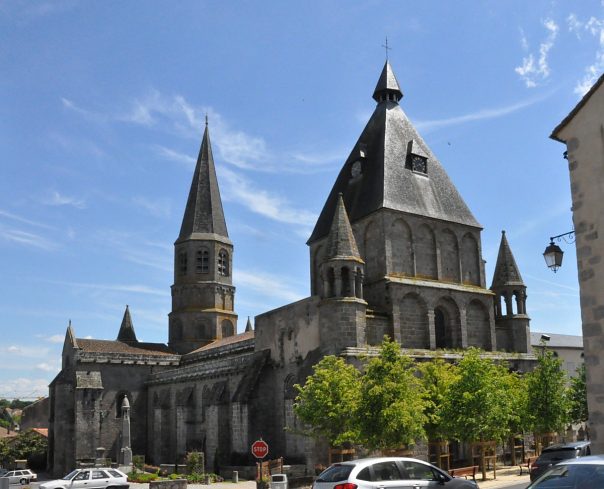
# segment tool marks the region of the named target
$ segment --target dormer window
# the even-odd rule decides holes
[[[428,158],[426,154],[420,146],[414,140],[410,140],[407,146],[407,155],[404,167],[415,172],[425,174],[427,175],[428,167]]]

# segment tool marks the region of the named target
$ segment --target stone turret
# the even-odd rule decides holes
[[[364,262],[361,258],[358,249],[341,194],[338,199],[327,240],[325,261],[321,264],[321,273],[323,280],[321,295],[320,330],[322,350],[325,354],[338,354],[347,347],[356,347],[366,344],[366,314],[367,304],[363,299]]]
[[[508,351],[528,352],[530,347],[529,317],[526,312],[526,287],[524,283],[504,231],[503,230],[491,288],[495,294],[494,305],[498,349],[504,349]]]
[[[233,245],[228,236],[211,147],[207,118],[206,125],[178,239],[175,243],[174,282],[172,289],[172,311],[169,316],[169,346],[181,354],[187,353],[219,339],[236,334],[237,315],[234,311],[235,288],[232,284],[232,267]]]

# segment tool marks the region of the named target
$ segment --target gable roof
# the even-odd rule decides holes
[[[177,355],[168,346],[162,343],[148,343],[138,342],[133,344],[125,343],[121,341],[113,340],[108,340],[86,339],[78,338],[77,342],[79,349],[85,352],[98,353],[119,353],[140,355],[167,356]]]
[[[340,192],[343,197],[350,221],[353,223],[375,211],[385,208],[480,228],[481,226],[473,215],[441,165],[407,117],[397,102],[391,100],[378,103],[371,117],[337,177],[309,240],[309,244],[328,235]],[[427,157],[427,175],[404,167],[410,153]],[[360,167],[360,174],[356,175]]]
[[[598,89],[604,82],[604,75],[603,73],[590,89],[582,98],[578,103],[564,119],[555,127],[550,136],[550,138],[555,140],[559,142],[565,143],[565,140],[560,139],[559,134],[570,121],[574,118],[584,105],[588,102],[591,97]]]

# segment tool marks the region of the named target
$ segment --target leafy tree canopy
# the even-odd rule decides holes
[[[416,440],[425,438],[424,426],[426,419],[424,412],[426,405],[420,380],[415,375],[415,366],[410,358],[402,355],[398,344],[385,337],[378,356],[368,361],[362,383],[360,401],[356,416],[362,442],[370,449],[397,449],[406,444],[413,444]]]
[[[528,400],[528,410],[533,430],[538,433],[555,432],[563,429],[569,421],[569,404],[566,385],[566,377],[562,367],[562,360],[555,357],[553,352],[549,350],[542,343],[541,352],[538,356],[538,364],[534,371],[527,374]]]
[[[570,380],[569,398],[570,404],[570,416],[571,422],[576,423],[586,422],[588,419],[587,392],[586,385],[586,371],[585,364],[581,364],[576,371],[577,375]]]
[[[511,415],[515,407],[508,390],[511,384],[510,375],[505,367],[495,364],[493,360],[481,357],[481,351],[471,347],[464,355],[458,364],[458,370],[459,376],[452,384],[442,409],[441,414],[444,429],[450,438],[471,442],[477,441],[502,440],[509,436]]]
[[[423,362],[418,365],[421,381],[423,385],[426,404],[425,413],[427,420],[425,427],[426,433],[429,440],[437,440],[446,438],[446,434],[442,426],[442,411],[445,400],[449,394],[450,387],[458,378],[457,366],[440,358],[436,358],[430,361]]]
[[[294,406],[294,411],[299,418],[309,426],[309,435],[327,438],[331,446],[339,446],[348,442],[356,442],[358,434],[353,425],[353,414],[358,406],[360,387],[360,372],[353,366],[348,364],[341,358],[333,356],[326,356],[313,367],[313,374],[307,378],[304,386],[294,385],[298,392]]]

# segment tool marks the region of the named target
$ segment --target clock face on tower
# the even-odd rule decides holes
[[[427,173],[427,158],[418,155],[412,154],[411,157],[411,169],[414,171],[422,173]]]
[[[352,178],[356,178],[357,177],[361,174],[362,170],[362,166],[361,162],[358,160],[353,163],[353,164],[351,168],[351,174]]]

